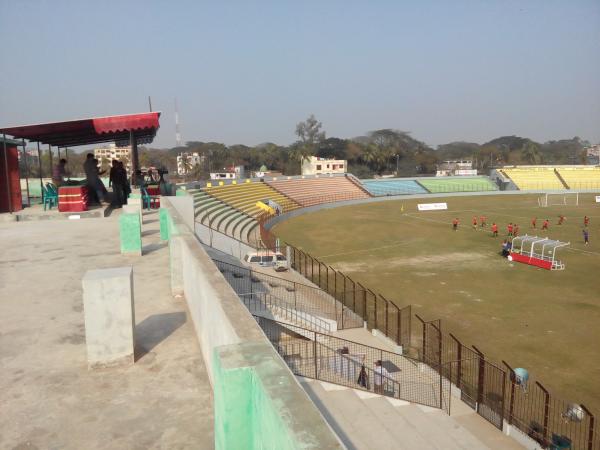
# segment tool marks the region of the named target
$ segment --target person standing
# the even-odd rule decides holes
[[[455,218],[452,222],[454,232],[455,231],[457,231],[459,223],[459,219],[457,218]]]
[[[519,231],[519,227],[518,224],[514,224],[513,231],[513,235],[514,237],[518,236]]]
[[[510,237],[514,236],[513,235],[513,224],[511,223],[509,223],[507,227],[507,235]]]
[[[498,235],[498,227],[496,223],[493,223],[491,227],[491,229],[493,237],[497,237]]]
[[[83,165],[84,173],[85,171],[87,186],[91,195],[93,195],[96,201],[101,204],[105,204],[105,199],[104,195],[106,191],[105,187],[100,179],[100,175],[104,173],[104,171],[100,172],[98,168],[98,161],[91,152],[86,155],[86,160]]]
[[[481,229],[485,228],[487,224],[487,220],[486,216],[481,216],[480,219],[480,225]]]
[[[588,216],[586,214],[584,217],[584,227],[586,227],[587,228],[589,224],[590,220]]]
[[[382,361],[378,359],[375,363],[374,376],[374,387],[375,393],[381,394],[385,394],[385,384],[387,384],[386,380],[389,376],[389,372],[382,366]]]
[[[561,214],[562,215],[559,215],[558,225],[562,225],[565,220],[566,220],[565,216]]]
[[[588,229],[585,228],[581,231],[583,231],[583,236],[585,245],[587,246],[589,243],[589,234]]]
[[[65,180],[66,172],[66,167],[67,159],[60,159],[59,163],[55,165],[53,169],[52,180],[53,184],[55,184],[57,188],[64,184]]]
[[[477,221],[477,217],[475,216],[473,216],[472,221],[472,226],[474,231],[477,231],[477,226],[478,222]]]
[[[548,230],[549,226],[549,221],[550,220],[546,219],[544,221],[541,229],[544,230]]]
[[[531,223],[532,228],[536,229],[537,219],[537,217],[533,217],[535,218],[532,218]]]
[[[109,187],[112,186],[113,192],[113,199],[111,205],[115,208],[120,208],[126,203],[125,192],[126,176],[123,175],[123,171],[120,166],[120,162],[116,160],[112,160],[112,165],[109,176]]]

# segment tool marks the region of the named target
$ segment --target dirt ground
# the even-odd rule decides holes
[[[465,345],[474,344],[495,361],[505,360],[515,367],[525,367],[555,395],[587,406],[600,414],[600,268],[600,204],[595,203],[593,194],[580,194],[578,206],[538,207],[538,195],[450,197],[429,200],[448,203],[448,211],[418,212],[416,205],[428,200],[405,200],[389,201],[324,210],[298,217],[277,225],[274,231],[279,237],[338,269],[401,306],[413,304],[413,311],[429,320],[441,318],[444,330],[455,333]],[[570,242],[570,246],[558,252],[558,257],[567,265],[564,271],[549,271],[509,261],[499,255],[501,244],[507,234],[506,226],[510,222],[519,224],[520,234],[531,234]],[[487,217],[487,228],[472,230],[471,220],[474,215]],[[589,245],[583,245],[583,215],[590,217]],[[499,227],[499,237],[493,237],[489,229],[494,221]],[[539,229],[545,217],[550,220],[550,229],[546,232]],[[451,222],[456,216],[461,221],[458,230],[453,232]],[[530,221],[537,216],[537,230],[531,229]],[[557,225],[559,213],[567,219],[562,225]]]

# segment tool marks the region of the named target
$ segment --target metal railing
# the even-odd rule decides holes
[[[232,264],[213,258],[214,263],[223,274],[237,294],[270,293],[285,302],[296,310],[327,319],[336,321],[338,329],[362,327],[363,323],[362,318],[324,291],[316,287],[288,280],[245,267]]]
[[[331,334],[331,327],[329,322],[318,317],[299,310],[295,309],[295,305],[284,300],[267,293],[260,292],[258,293],[238,294],[240,298],[251,313],[269,311],[273,316],[283,320],[290,321],[308,329],[326,334]]]
[[[279,322],[262,317],[254,317],[278,352],[286,362],[294,374],[327,382],[376,393],[403,400],[449,411],[450,407],[450,385],[440,374],[407,357],[388,351]],[[388,374],[375,373],[375,361],[380,361]]]

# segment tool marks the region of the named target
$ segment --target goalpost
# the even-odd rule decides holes
[[[540,207],[557,206],[579,206],[579,192],[572,192],[570,193],[547,193],[538,198],[538,204]]]

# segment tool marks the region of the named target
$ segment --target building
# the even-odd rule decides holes
[[[197,152],[182,152],[177,157],[177,171],[178,175],[185,175],[192,171],[193,168],[203,163],[205,157]]]
[[[232,166],[223,169],[223,172],[210,172],[210,179],[215,180],[238,179],[245,178],[245,170],[244,166]]]
[[[128,173],[131,173],[131,146],[117,146],[114,144],[110,144],[109,146],[94,148],[94,156],[98,161],[98,167],[101,167],[103,162],[107,162],[110,166],[111,160],[118,160],[124,162]]]
[[[477,170],[473,168],[473,162],[469,160],[458,160],[456,161],[445,161],[441,164],[437,165],[437,169],[436,174],[437,177],[450,176],[477,176]]]
[[[342,174],[347,172],[347,161],[345,160],[330,159],[311,156],[311,157],[303,159],[301,170],[302,175],[334,174]]]
[[[597,145],[593,145],[586,148],[587,163],[590,164],[596,165],[600,164],[600,144],[595,144]]]

